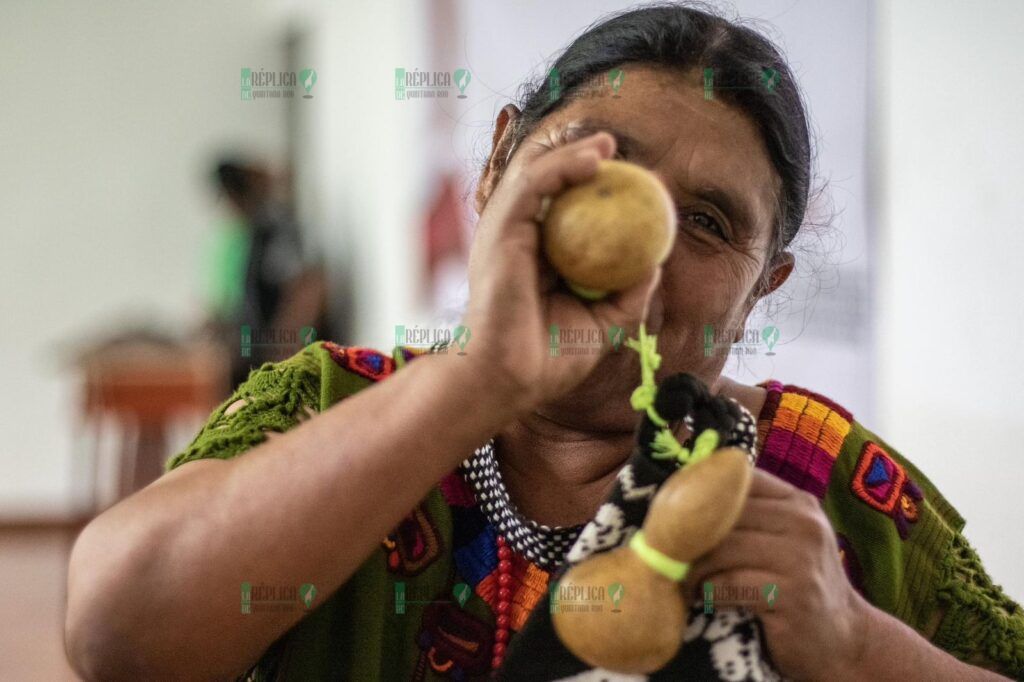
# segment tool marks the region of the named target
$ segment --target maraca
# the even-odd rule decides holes
[[[543,243],[547,258],[573,291],[582,297],[593,300],[637,284],[668,256],[675,238],[676,220],[672,199],[664,186],[653,173],[636,164],[615,160],[600,161],[597,175],[589,181],[571,188],[553,198],[543,221]]]
[[[592,666],[623,673],[640,674],[650,673],[664,667],[677,653],[682,643],[686,626],[687,600],[680,587],[690,563],[716,546],[735,525],[748,492],[752,476],[747,453],[736,447],[724,447],[706,457],[675,472],[664,482],[651,503],[642,529],[634,534],[628,545],[594,555],[568,570],[558,584],[560,589],[620,583],[629,596],[629,604],[616,612],[558,611],[552,615],[554,629],[567,648],[581,660]]]

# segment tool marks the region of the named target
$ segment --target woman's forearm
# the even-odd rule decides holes
[[[239,673],[303,614],[299,612],[240,614],[240,583],[293,586],[311,582],[318,589],[317,605],[351,576],[390,530],[419,502],[434,483],[513,417],[519,408],[515,397],[499,390],[486,371],[461,356],[426,355],[381,383],[362,391],[309,420],[231,460],[188,463],[97,517],[80,535],[72,554],[69,572],[68,648],[71,658],[87,677],[136,678],[140,675],[219,679]]]
[[[1004,680],[1008,679],[992,672],[963,662],[930,643],[910,627],[891,615],[866,603],[866,613],[861,650],[854,660],[843,663],[828,679],[845,680],[859,680],[870,679],[878,682],[901,681],[910,679],[935,680],[961,680],[965,682]]]

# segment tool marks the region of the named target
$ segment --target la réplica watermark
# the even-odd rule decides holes
[[[457,348],[457,354],[466,356],[466,349],[472,337],[472,333],[469,327],[465,325],[459,325],[452,327],[421,327],[417,325],[409,326],[397,323],[394,328],[396,346],[429,350],[434,353],[444,354],[449,352],[449,348]]]
[[[249,67],[241,67],[241,101],[252,101],[262,99],[287,99],[294,98],[296,93],[300,88],[305,91],[302,99],[313,99],[312,90],[318,78],[317,70],[309,67],[298,72],[292,71],[268,71],[262,68],[256,69]]]
[[[716,606],[741,607],[753,607],[760,604],[765,604],[769,610],[773,610],[779,595],[778,584],[770,583],[762,585],[746,585],[716,584],[712,582],[703,583],[704,609],[704,614],[713,614]]]
[[[625,340],[625,331],[623,327],[613,325],[606,328],[594,327],[562,327],[554,324],[549,326],[549,356],[556,357],[566,355],[597,355],[609,348],[613,351],[618,351]]]
[[[436,603],[458,603],[461,609],[472,595],[473,590],[468,584],[460,582],[454,585],[452,589],[452,599],[424,598],[425,595],[417,595],[409,591],[405,582],[399,581],[394,583],[393,591],[394,597],[394,612],[397,616],[406,614],[408,605],[413,604],[422,605]]]
[[[472,74],[468,69],[458,68],[453,71],[441,71],[421,70],[417,68],[410,70],[404,67],[396,67],[394,71],[395,100],[428,99],[448,98],[453,92],[457,91],[456,99],[467,99],[466,91],[472,79]]]
[[[300,328],[264,327],[253,327],[249,325],[241,325],[240,330],[241,358],[251,358],[253,348],[269,349],[278,351],[285,350],[296,351],[313,343],[317,340],[317,333],[315,327],[309,326]]]
[[[567,612],[582,613],[592,613],[601,612],[622,613],[621,605],[625,595],[625,589],[622,583],[614,583],[607,585],[566,584],[557,582],[549,585],[549,608],[551,613]]]
[[[779,328],[773,325],[769,325],[762,328],[724,328],[711,325],[705,325],[703,343],[704,357],[710,357],[716,355],[755,355],[762,351],[765,356],[772,356],[776,354],[774,348],[782,335]]]
[[[284,612],[291,611],[301,608],[305,610],[311,609],[317,595],[317,590],[313,584],[307,583],[298,586],[292,585],[255,584],[247,581],[241,583],[241,613],[246,615],[259,612]]]

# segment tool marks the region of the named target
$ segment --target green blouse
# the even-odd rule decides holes
[[[772,381],[762,384],[769,393],[758,421],[758,466],[819,497],[838,538],[841,556],[850,581],[871,603],[907,623],[934,644],[965,661],[1019,679],[1024,677],[1024,611],[993,584],[962,532],[964,520],[914,465],[852,418],[848,411],[819,394]],[[468,547],[456,525],[460,504],[448,481],[442,481],[364,563],[357,573],[333,595],[318,595],[309,613],[275,643],[246,677],[253,680],[272,679],[416,680],[473,678],[478,673],[469,635],[478,624],[494,628],[493,599],[484,581],[465,576]],[[191,444],[166,463],[169,470],[196,459],[236,457],[264,440],[267,431],[283,432],[299,423],[303,409],[321,411],[398,370],[421,352],[399,347],[389,356],[370,350],[317,341],[283,362],[263,364],[215,411]],[[458,610],[467,615],[460,636],[446,644],[429,603],[451,596],[453,586],[466,582],[474,589]],[[513,631],[546,595],[546,574],[528,569],[518,579],[524,592],[513,615]],[[418,549],[410,553],[399,535],[414,532]],[[243,398],[243,408],[227,416],[226,407]]]

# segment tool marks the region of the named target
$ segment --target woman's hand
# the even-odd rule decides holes
[[[754,588],[761,596],[766,585],[776,585],[777,597],[771,607],[766,600],[742,605],[756,612],[764,625],[769,651],[780,672],[792,679],[843,679],[857,669],[874,608],[852,588],[841,565],[836,537],[817,498],[762,470],[755,470],[748,499],[736,527],[717,548],[694,564],[687,581],[688,593],[701,594],[705,581],[719,587]]]
[[[543,257],[537,217],[545,196],[552,196],[572,185],[585,182],[596,174],[599,161],[613,156],[616,142],[608,133],[598,133],[552,150],[527,143],[516,153],[483,210],[476,232],[469,268],[470,298],[464,321],[471,331],[481,372],[490,377],[495,390],[503,392],[518,410],[526,410],[565,394],[582,381],[601,359],[601,354],[551,356],[549,352],[550,327],[557,324],[560,329],[598,330],[603,339],[613,324],[632,334],[643,317],[649,297],[661,270],[654,271],[644,283],[595,303],[585,302],[558,285],[558,277]],[[602,344],[602,354],[610,345]]]

